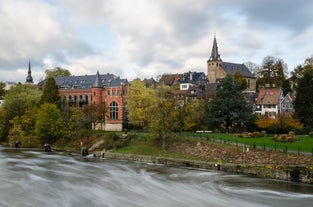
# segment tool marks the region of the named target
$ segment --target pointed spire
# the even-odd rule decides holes
[[[97,72],[95,82],[94,81],[93,87],[101,87],[101,80],[100,75],[98,70]]]
[[[218,48],[215,34],[214,32],[214,37],[212,50],[211,55],[209,60],[214,61],[221,61],[221,60],[220,56],[218,52]]]
[[[28,76],[26,78],[26,83],[33,83],[33,79],[31,75],[31,64],[29,59],[28,73]]]

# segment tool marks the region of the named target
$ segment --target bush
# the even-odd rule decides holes
[[[285,134],[275,135],[273,139],[274,140],[277,142],[294,142],[298,141],[298,140],[295,135],[294,133],[288,133],[290,134]]]
[[[238,135],[239,137],[244,138],[250,138],[257,137],[261,137],[262,135],[260,132],[256,131],[254,132],[243,132],[242,134]]]
[[[27,148],[31,148],[42,147],[42,145],[41,141],[39,137],[35,135],[26,135],[28,136],[24,136],[20,138],[21,146]]]

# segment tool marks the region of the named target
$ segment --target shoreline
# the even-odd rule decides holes
[[[166,166],[175,167],[186,167],[196,169],[200,169],[221,171],[235,173],[240,173],[248,175],[252,175],[261,178],[267,178],[287,181],[304,183],[309,184],[313,184],[313,167],[309,167],[302,165],[295,165],[291,166],[281,165],[264,165],[244,164],[220,163],[182,159],[171,158],[142,155],[128,154],[122,154],[118,153],[106,152],[95,151],[93,154],[97,157],[103,158],[132,161],[144,163],[161,164]]]

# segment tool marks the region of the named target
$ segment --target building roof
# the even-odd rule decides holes
[[[117,78],[115,75],[107,73],[107,74],[99,75],[99,77],[100,79],[96,81],[97,75],[92,75],[76,76],[56,77],[54,78],[56,82],[56,83],[60,89],[91,89],[96,83],[98,86],[99,87],[103,87],[108,86],[110,81]]]
[[[261,89],[258,95],[257,104],[260,105],[276,105],[280,103],[283,91],[281,89],[275,88],[271,88],[273,89]]]
[[[244,77],[255,78],[249,69],[243,64],[234,63],[226,62],[222,62],[222,67],[223,69],[227,74],[232,75],[237,71],[241,73]]]
[[[125,85],[125,84],[127,81],[127,79],[121,79],[118,77],[119,78],[113,79],[110,81],[108,86],[111,87],[116,87],[120,86]]]
[[[183,74],[163,74],[160,80],[160,82],[166,85],[171,86],[174,84],[172,83],[179,81],[183,76]]]
[[[193,72],[189,71],[189,72],[183,74],[183,75],[179,81],[182,83],[189,83],[202,82],[206,82],[208,81],[207,79],[207,75],[206,77],[205,73],[201,72]]]

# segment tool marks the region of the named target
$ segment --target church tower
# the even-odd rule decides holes
[[[28,72],[28,76],[26,78],[26,82],[24,83],[29,84],[33,84],[33,79],[31,75],[31,68],[30,59],[29,61]]]
[[[223,69],[222,68],[222,61],[218,52],[216,37],[214,35],[213,45],[211,55],[207,62],[207,74],[209,82],[210,83],[215,83],[217,79],[225,77],[223,73],[224,73]]]

